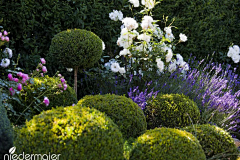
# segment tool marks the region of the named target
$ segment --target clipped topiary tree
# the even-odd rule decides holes
[[[194,137],[191,133],[172,128],[156,128],[152,130],[149,130],[144,134],[142,136],[138,137],[133,146],[133,150],[130,152],[130,156],[129,160],[184,160],[206,160],[206,158],[203,150],[196,137]]]
[[[49,54],[54,57],[59,61],[59,63],[66,67],[75,69],[74,70],[74,89],[77,95],[77,77],[78,69],[85,69],[91,67],[101,58],[103,46],[102,48],[102,40],[96,35],[92,32],[82,29],[69,29],[56,34],[52,39],[49,51]]]
[[[13,130],[9,119],[8,118],[7,113],[3,105],[2,104],[2,93],[0,89],[0,159],[3,159],[5,154],[8,154],[9,149],[13,146]]]
[[[83,107],[70,106],[65,108],[61,107],[43,112],[35,117],[31,120],[23,127],[16,132],[16,137],[14,140],[14,144],[17,149],[16,151],[18,154],[23,152],[26,154],[50,154],[48,153],[60,154],[59,159],[68,160],[66,159],[73,160],[77,159],[86,160],[123,160],[123,140],[122,135],[117,126],[110,118],[103,113],[93,108]]]
[[[77,106],[81,107],[82,106],[86,106],[91,108],[95,108],[102,112],[106,113],[118,126],[124,137],[125,138],[136,137],[142,134],[146,131],[147,127],[146,119],[143,112],[140,107],[129,98],[123,96],[107,94],[105,95],[88,95],[79,100]]]
[[[184,127],[198,122],[200,118],[200,112],[195,102],[188,97],[182,94],[160,94],[153,98],[149,99],[145,110],[146,118],[148,126],[149,129],[153,129],[156,127],[164,126],[166,127],[175,128]]]
[[[184,128],[183,129],[191,133],[196,136],[200,143],[204,151],[207,158],[211,158],[225,160],[231,159],[232,160],[236,160],[239,154],[234,142],[234,141],[229,133],[222,129],[216,126],[208,124],[203,124],[205,125],[198,125],[188,126]]]

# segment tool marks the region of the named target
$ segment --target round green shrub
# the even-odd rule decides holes
[[[39,102],[38,103],[43,101],[45,95],[46,96],[47,96],[50,102],[48,106],[44,106],[46,105],[42,103],[37,107],[35,107],[37,103],[33,103],[31,107],[25,111],[21,117],[16,124],[20,125],[25,123],[26,119],[29,120],[35,115],[40,113],[42,111],[51,109],[52,107],[61,106],[69,106],[73,104],[77,103],[77,97],[73,89],[68,85],[66,91],[65,89],[64,91],[62,87],[63,92],[57,91],[58,89],[58,84],[62,84],[59,77],[55,77],[43,76],[45,77],[34,78],[33,82],[35,82],[33,84],[29,84],[25,86],[23,90],[21,90],[20,98],[22,105],[17,104],[16,102],[12,105],[17,114],[21,114],[33,101]],[[13,115],[12,114],[11,119],[12,123],[16,123],[15,122],[18,117]],[[45,93],[37,100],[34,98],[37,97],[43,93]],[[45,91],[50,90],[47,92]],[[10,110],[9,113],[10,115]]]
[[[66,159],[97,160],[123,160],[123,140],[122,135],[117,126],[112,120],[103,113],[93,108],[83,107],[69,106],[71,107],[59,107],[55,109],[44,111],[40,114],[33,117],[33,119],[26,123],[26,125],[16,132],[16,136],[14,143],[17,149],[17,153],[42,154],[47,154],[52,153],[57,154],[61,154],[59,159]]]
[[[183,160],[206,160],[206,158],[203,150],[197,139],[191,133],[172,128],[154,128],[156,129],[149,130],[144,134],[138,138],[134,144],[133,149],[130,154],[130,156],[129,160],[148,160],[146,159],[153,160],[178,160],[176,159]]]
[[[9,149],[13,146],[13,130],[9,119],[8,118],[7,113],[3,105],[2,104],[2,93],[0,90],[0,159],[3,159],[5,154],[8,154]]]
[[[63,31],[55,35],[52,40],[51,43],[49,51],[52,56],[57,58],[60,64],[61,64],[66,67],[73,67],[78,66],[78,67],[83,69],[91,67],[101,58],[102,52],[102,40],[96,35],[92,32],[82,29],[73,29],[69,30]]]
[[[187,126],[193,123],[196,123],[200,118],[200,112],[195,102],[186,96],[182,94],[160,94],[155,97],[148,100],[147,103],[145,111],[146,115],[147,124],[149,129],[154,129],[152,128],[163,126],[172,128],[183,127]]]
[[[236,145],[235,147],[234,141],[229,133],[222,129],[216,126],[208,124],[203,124],[205,125],[198,125],[188,126],[184,128],[183,129],[191,133],[196,136],[200,143],[204,151],[207,158],[210,158],[214,156],[221,156],[221,159],[226,159],[226,160],[230,158],[232,160],[236,160],[238,156],[232,154],[236,154],[237,150]],[[229,154],[231,155],[226,155]]]
[[[121,96],[112,94],[107,94],[105,95],[88,95],[79,100],[79,101],[77,105],[80,106],[87,106],[91,108],[95,108],[102,112],[106,113],[118,126],[123,135],[124,138],[136,137],[140,135],[146,131],[147,127],[147,125],[145,117],[143,112],[138,105],[131,100],[131,99],[124,96]]]

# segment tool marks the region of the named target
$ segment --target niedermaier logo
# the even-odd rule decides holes
[[[4,156],[4,160],[59,160],[59,158],[61,154],[51,154],[49,151],[49,154],[29,154],[29,153],[27,154],[23,152],[24,153],[18,154],[14,154],[15,150],[16,152],[16,147],[13,147],[9,149],[9,154],[5,154]]]

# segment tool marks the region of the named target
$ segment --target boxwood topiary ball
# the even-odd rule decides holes
[[[70,68],[76,66],[83,69],[91,67],[101,58],[102,52],[102,40],[96,35],[92,32],[82,29],[68,29],[68,30],[60,32],[54,36],[51,42],[49,53],[51,57],[56,57],[56,58],[59,62],[61,64],[66,67]]]
[[[80,100],[79,101],[77,105],[80,107],[83,105],[83,106],[87,106],[93,108],[95,108],[102,112],[106,113],[118,126],[120,130],[125,138],[134,137],[136,137],[140,135],[146,131],[147,126],[145,117],[143,112],[137,104],[132,101],[133,100],[124,96],[123,96],[107,94],[105,95],[93,95],[95,96],[89,95],[84,97]]]
[[[147,101],[147,105],[145,111],[148,127],[148,129],[153,129],[153,128],[162,126],[167,127],[173,128],[184,127],[197,122],[200,118],[200,112],[195,102],[187,97],[188,96],[177,94],[162,94],[158,95],[154,98],[152,98]]]
[[[142,136],[138,137],[134,144],[133,149],[130,154],[130,156],[129,160],[184,160],[206,160],[206,158],[203,150],[197,139],[191,133],[172,128],[154,128],[156,129],[149,130],[144,134]]]
[[[117,126],[112,120],[103,113],[93,108],[71,106],[69,107],[59,107],[56,109],[45,111],[40,114],[33,117],[34,118],[25,124],[27,125],[17,131],[15,140],[14,141],[14,145],[16,146],[18,154],[23,152],[26,154],[49,154],[49,152],[52,154],[61,154],[58,159],[68,160],[75,160],[79,159],[84,160],[123,160],[123,140],[122,135]]]
[[[226,160],[230,158],[232,160],[236,160],[238,156],[236,155],[232,155],[237,153],[237,149],[234,143],[234,141],[229,133],[218,127],[213,125],[207,124],[203,124],[205,125],[200,125],[188,126],[184,128],[183,129],[191,133],[196,136],[200,143],[204,151],[207,158],[211,158],[214,156],[221,156],[218,158],[222,159],[226,159]],[[226,155],[226,154],[230,154],[231,155]]]

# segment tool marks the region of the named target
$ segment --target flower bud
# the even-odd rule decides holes
[[[13,81],[13,77],[11,73],[9,73],[8,76],[9,81]]]
[[[22,89],[22,84],[20,83],[18,83],[17,88],[18,91],[21,91]]]

